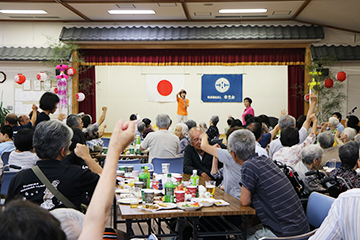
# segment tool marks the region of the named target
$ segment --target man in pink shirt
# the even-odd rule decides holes
[[[246,108],[243,113],[242,115],[243,125],[246,125],[245,116],[248,114],[252,114],[250,115],[254,116],[254,110],[251,106],[252,100],[248,97],[246,97],[243,102],[244,102],[244,104]]]

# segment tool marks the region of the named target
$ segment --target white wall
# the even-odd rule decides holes
[[[131,113],[139,113],[142,118],[147,117],[153,121],[152,124],[155,124],[155,119],[158,113],[167,113],[175,123],[176,118],[177,102],[165,103],[147,102],[145,85],[146,74],[185,74],[185,83],[184,87],[188,93],[186,97],[190,100],[190,105],[188,109],[189,119],[193,119],[198,123],[204,121],[208,123],[212,115],[219,115],[220,119],[218,127],[223,134],[228,114],[240,119],[245,107],[242,103],[205,103],[201,101],[201,78],[202,74],[243,74],[243,97],[251,97],[253,101],[252,107],[255,109],[255,115],[265,114],[272,116],[279,116],[281,109],[287,109],[287,66],[233,66],[229,67],[221,66],[172,66],[168,67],[144,66],[98,66],[95,68],[96,80],[102,82],[96,86],[96,102],[97,116],[100,116],[102,106],[108,106],[108,113],[106,119],[107,128],[105,132],[112,132],[114,126],[117,120],[121,119],[128,120]]]

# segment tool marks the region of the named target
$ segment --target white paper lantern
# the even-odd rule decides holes
[[[38,77],[36,78],[40,81],[46,81],[47,79],[47,74],[44,72],[39,72],[36,77]]]
[[[80,102],[84,101],[85,97],[85,94],[81,92],[78,92],[75,97],[78,102]]]

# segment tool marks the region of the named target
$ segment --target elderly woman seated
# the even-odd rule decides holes
[[[346,182],[350,185],[351,188],[359,188],[360,186],[360,180],[355,170],[359,167],[360,160],[359,162],[359,147],[358,143],[354,141],[349,141],[351,142],[346,143],[339,148],[339,156],[341,160],[341,167],[337,168],[330,173],[330,176],[338,176],[344,178]]]
[[[323,155],[322,156],[322,160],[320,164],[320,168],[323,168],[326,164],[329,161],[333,161],[334,158],[337,162],[340,162],[339,153],[339,145],[334,146],[334,144],[335,140],[333,135],[328,131],[320,133],[317,137],[317,141],[319,142],[320,146],[324,151]]]
[[[182,123],[178,123],[176,126],[174,134],[179,137],[180,143],[180,149],[178,154],[176,155],[180,156],[183,156],[185,148],[189,143],[187,139],[188,133],[188,128],[186,124]]]
[[[340,146],[350,141],[353,141],[356,134],[356,130],[355,129],[350,127],[346,127],[342,132],[341,135],[338,130],[335,135],[336,142],[340,145]],[[340,135],[340,137],[338,136]]]
[[[10,153],[9,158],[9,164],[11,165],[15,165],[22,168],[21,169],[22,170],[32,168],[36,163],[39,159],[35,152],[33,150],[33,135],[34,131],[29,128],[25,128],[18,131],[14,138],[14,144],[16,148],[16,150]],[[19,169],[10,168],[10,171],[20,171],[20,169]]]
[[[305,185],[305,192],[310,193],[315,190],[320,190],[322,189],[320,180],[315,177],[317,176],[314,175],[306,176],[305,173],[312,170],[316,170],[318,169],[321,162],[322,155],[324,151],[320,146],[313,144],[303,148],[301,152],[302,161],[295,165],[294,169],[299,175],[299,176],[303,181]]]

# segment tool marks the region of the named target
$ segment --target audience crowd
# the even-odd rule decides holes
[[[171,131],[172,119],[166,114],[157,114],[154,128],[149,118],[140,118],[139,114],[132,114],[128,123],[121,120],[116,124],[110,140],[105,164],[103,168],[91,156],[91,152],[101,152],[104,147],[103,135],[106,127],[104,123],[108,109],[103,106],[101,116],[94,124],[91,115],[82,113],[66,115],[60,114],[57,120],[51,120],[49,115],[55,113],[59,99],[55,94],[48,92],[41,97],[39,106],[42,112],[38,114],[37,107],[33,105],[31,116],[10,114],[5,117],[5,123],[0,130],[0,155],[5,152],[10,152],[7,166],[0,160],[1,173],[10,166],[9,171],[17,171],[10,184],[3,209],[0,213],[0,235],[2,239],[102,239],[112,206],[118,160],[120,154],[139,135],[141,139],[140,150],[147,152],[149,164],[155,158],[167,158],[184,157],[183,172],[192,175],[195,169],[198,175],[207,180],[215,180],[218,187],[239,200],[241,205],[254,207],[258,220],[250,226],[247,239],[258,239],[262,237],[287,237],[306,233],[310,230],[299,195],[299,191],[280,167],[285,166],[291,169],[290,176],[294,173],[304,188],[302,193],[308,196],[313,191],[325,191],[320,176],[327,176],[326,169],[334,182],[338,178],[344,180],[350,189],[343,188],[340,192],[347,190],[335,202],[325,222],[313,239],[328,239],[330,232],[346,239],[358,239],[360,235],[348,229],[346,224],[340,224],[334,215],[346,217],[345,223],[354,217],[342,208],[342,204],[349,202],[359,202],[360,194],[351,188],[360,188],[360,180],[356,170],[360,167],[359,152],[359,119],[354,115],[347,116],[343,126],[342,116],[338,111],[329,117],[327,122],[318,123],[315,111],[317,100],[315,93],[310,95],[311,102],[308,112],[296,119],[282,110],[277,121],[263,114],[256,117],[250,97],[244,99],[245,110],[240,119],[228,116],[224,133],[226,140],[222,139],[217,125],[221,118],[217,115],[212,115],[207,129],[205,121],[199,124],[187,117],[188,98],[186,100],[186,91],[182,90],[177,95],[178,107],[177,123]],[[114,230],[113,235],[119,239],[125,234]],[[328,168],[339,162],[340,167],[333,169]],[[240,225],[240,219],[235,217],[232,221]],[[348,232],[353,238],[345,237]]]

